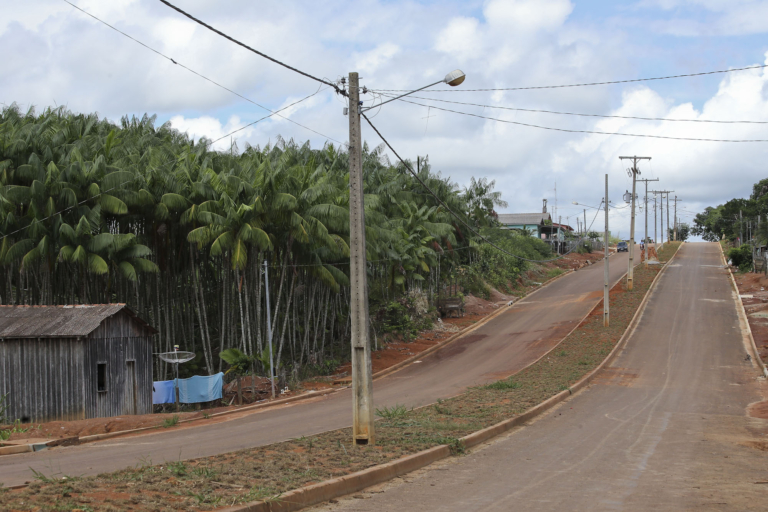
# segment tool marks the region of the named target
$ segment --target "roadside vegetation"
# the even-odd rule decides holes
[[[765,244],[768,240],[768,224],[766,224],[766,215],[768,215],[768,178],[756,182],[752,187],[752,194],[747,198],[735,198],[718,206],[709,206],[694,218],[691,233],[709,242],[726,241],[731,248],[739,245],[738,240],[745,244],[753,236],[759,245]]]
[[[348,359],[350,333],[348,259],[348,156],[344,148],[328,143],[321,148],[276,138],[266,145],[213,151],[208,140],[195,141],[167,125],[155,126],[155,117],[123,117],[119,123],[58,108],[23,112],[15,104],[2,109],[0,129],[0,304],[52,305],[125,302],[158,330],[154,352],[172,351],[174,345],[197,354],[196,359],[180,367],[181,376],[215,373],[229,366],[219,355],[235,348],[250,358],[251,365],[237,372],[267,374],[263,355],[267,350],[266,301],[269,294],[274,352],[281,385],[333,370],[335,364]],[[401,165],[391,165],[380,148],[364,147],[363,162],[372,338],[378,346],[381,332],[413,333],[435,317],[434,306],[440,294],[476,293],[487,296],[490,287],[509,288],[526,268],[525,262],[502,255],[471,235],[422,188]],[[422,180],[451,208],[505,249],[533,260],[551,256],[548,245],[527,235],[496,229],[496,207],[507,206],[491,180],[473,179],[464,189],[432,169],[427,158],[420,157],[413,165]],[[155,380],[169,378],[170,365],[156,360]],[[269,290],[265,287],[264,260],[269,270]]]
[[[258,500],[279,500],[282,492],[351,473],[438,445],[447,444],[455,456],[466,452],[460,438],[468,434],[515,416],[568,388],[600,364],[614,347],[626,329],[660,268],[641,266],[634,271],[634,291],[627,292],[624,280],[611,289],[611,327],[602,327],[602,307],[599,303],[593,313],[558,346],[534,364],[508,378],[469,390],[459,396],[417,409],[396,405],[377,409],[376,445],[363,448],[351,446],[351,429],[343,429],[266,446],[196,460],[159,463],[147,459],[134,468],[94,477],[78,478],[74,475],[39,474],[37,480],[26,489],[6,492],[3,498],[9,508],[44,510],[97,509],[207,510]],[[659,254],[660,261],[667,261],[679,247],[680,243],[668,243]]]

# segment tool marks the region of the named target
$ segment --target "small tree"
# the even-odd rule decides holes
[[[242,405],[242,378],[247,372],[254,359],[236,348],[229,348],[219,353],[221,359],[231,366],[227,373],[231,372],[237,376],[237,383],[238,405]]]
[[[677,241],[686,241],[689,237],[691,233],[691,229],[688,223],[678,223]],[[673,227],[668,230],[668,235],[669,239],[674,239],[675,235]]]

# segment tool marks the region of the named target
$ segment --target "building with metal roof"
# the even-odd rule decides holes
[[[542,228],[552,221],[550,213],[524,213],[498,214],[498,220],[505,229],[510,229],[527,230],[539,238],[542,232]]]
[[[81,419],[129,414],[145,414],[152,412],[152,356],[153,336],[158,332],[124,304],[53,306],[0,306],[0,396],[6,396],[7,410],[6,415],[10,421],[34,422]]]

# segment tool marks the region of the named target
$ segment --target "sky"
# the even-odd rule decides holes
[[[551,211],[573,226],[583,209],[572,202],[598,206],[604,195],[605,174],[609,175],[609,199],[619,208],[632,179],[618,156],[650,156],[653,160],[639,162],[640,178],[660,179],[648,185],[650,190],[673,190],[680,199],[678,213],[684,223],[705,207],[749,195],[753,184],[766,176],[768,142],[688,141],[616,135],[621,134],[736,140],[768,139],[768,124],[681,122],[668,120],[768,121],[768,68],[667,80],[549,89],[474,92],[470,89],[494,89],[617,81],[747,67],[768,64],[768,0],[665,0],[609,1],[536,0],[440,1],[362,0],[354,2],[311,2],[176,0],[174,4],[260,51],[315,76],[334,82],[354,71],[360,72],[361,84],[374,91],[416,89],[439,80],[452,69],[462,69],[468,77],[458,88],[439,84],[413,96],[485,105],[470,106],[411,99],[419,104],[393,102],[371,111],[373,123],[404,158],[429,157],[432,168],[464,188],[472,177],[493,179],[509,206],[499,213],[538,212],[545,197]],[[228,150],[231,142],[263,146],[281,137],[318,147],[347,142],[348,122],[342,111],[347,103],[330,88],[279,66],[218,36],[155,0],[71,0],[73,4],[174,60],[176,64],[81,12],[62,0],[0,0],[0,44],[4,67],[0,79],[0,104],[26,108],[64,105],[75,112],[93,112],[117,122],[124,116],[156,115],[158,124],[166,122],[196,138],[217,138],[275,111],[315,93],[280,113],[284,116],[265,119],[216,144],[217,149]],[[629,238],[629,208],[611,211],[612,234]],[[604,132],[608,134],[562,132],[451,113],[421,105],[431,105],[502,120],[568,130]],[[506,110],[493,107],[545,110],[605,116],[651,117],[659,120],[588,117]],[[364,139],[372,148],[382,143],[368,126],[363,126]],[[602,231],[603,217],[588,209],[587,222]],[[363,106],[375,105],[384,96],[368,92]],[[638,211],[638,234],[643,231],[644,211]],[[644,196],[644,184],[638,184],[640,203]]]

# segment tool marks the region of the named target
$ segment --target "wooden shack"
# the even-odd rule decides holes
[[[144,414],[152,412],[152,358],[153,336],[157,331],[139,317],[124,304],[49,306],[0,306],[0,396],[6,395],[8,421],[37,422],[60,420],[72,420],[133,414]]]

